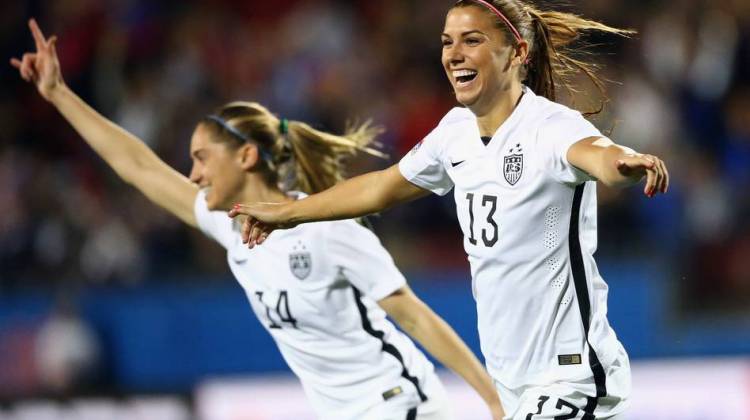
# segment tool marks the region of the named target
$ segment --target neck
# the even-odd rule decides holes
[[[269,186],[264,180],[260,179],[260,175],[252,174],[249,179],[245,184],[240,194],[240,202],[244,204],[263,203],[278,203],[288,201],[292,201],[293,199],[274,186]]]
[[[470,108],[477,118],[477,122],[481,136],[493,136],[498,129],[510,116],[518,104],[523,93],[522,86],[520,83],[513,83],[509,90],[501,92],[499,96],[491,100],[489,105],[484,107]]]

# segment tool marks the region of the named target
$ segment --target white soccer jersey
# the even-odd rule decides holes
[[[251,250],[241,242],[240,223],[229,218],[226,212],[211,212],[206,208],[205,194],[200,192],[195,203],[195,213],[200,229],[227,249],[227,257],[231,271],[244,289],[255,314],[273,338],[288,365],[299,378],[314,409],[321,419],[362,419],[378,405],[387,400],[388,406],[415,407],[429,398],[428,391],[436,386],[424,386],[437,380],[433,366],[406,336],[394,327],[376,302],[405,285],[405,279],[375,235],[352,220],[306,224],[287,230],[275,231],[262,245]]]
[[[524,86],[524,93],[517,107],[486,145],[481,141],[475,115],[465,108],[453,108],[425,139],[401,160],[399,167],[403,176],[416,185],[442,195],[454,189],[458,217],[464,236],[464,245],[471,267],[473,293],[477,302],[478,324],[482,350],[492,377],[510,388],[594,379],[588,395],[599,397],[606,395],[606,372],[618,356],[625,354],[606,318],[608,287],[599,274],[593,257],[596,247],[596,185],[589,176],[571,165],[566,158],[567,149],[576,141],[602,134],[577,112],[539,96]]]

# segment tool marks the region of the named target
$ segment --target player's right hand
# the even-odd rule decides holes
[[[46,39],[41,30],[34,19],[29,19],[29,26],[36,45],[36,53],[29,52],[24,54],[21,59],[15,58],[11,58],[10,62],[12,66],[18,69],[21,77],[28,82],[33,82],[36,86],[39,92],[45,99],[50,100],[53,92],[59,87],[64,85],[55,48],[56,36]]]
[[[250,205],[235,204],[228,214],[233,218],[240,216],[246,216],[241,231],[243,243],[247,244],[249,248],[262,244],[272,231],[279,229],[288,229],[297,226],[284,216],[284,209],[285,203],[258,203]]]

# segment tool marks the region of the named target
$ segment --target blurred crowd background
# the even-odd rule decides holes
[[[57,46],[66,82],[95,108],[148,143],[163,159],[186,175],[190,168],[188,141],[197,120],[225,102],[238,99],[262,102],[277,114],[340,133],[348,121],[370,119],[387,130],[381,139],[391,161],[359,160],[352,163],[352,174],[396,163],[455,103],[440,63],[440,32],[450,0],[327,0],[241,1],[53,0],[1,2],[0,9],[0,56],[10,59],[34,48],[25,21],[35,15],[45,33],[59,36]],[[649,267],[670,285],[670,315],[679,320],[705,316],[750,317],[750,155],[750,2],[743,0],[581,0],[560,8],[639,32],[630,39],[592,37],[601,75],[609,80],[610,101],[593,122],[620,143],[663,157],[672,173],[669,194],[648,200],[637,187],[622,192],[600,188],[598,260]],[[91,360],[103,352],[90,328],[75,319],[77,293],[98,288],[130,290],[150,285],[232,283],[222,249],[153,205],[115,175],[48,104],[5,63],[0,74],[0,297],[41,290],[56,295],[56,313],[35,324],[36,340],[53,340],[61,328],[80,360]],[[462,283],[469,277],[451,196],[433,197],[385,213],[374,221],[377,232],[405,272],[455,272]],[[586,111],[600,99],[585,83],[574,101]],[[51,365],[48,384],[60,379],[54,368],[56,354],[44,354],[37,366]]]

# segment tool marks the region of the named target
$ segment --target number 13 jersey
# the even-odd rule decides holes
[[[599,274],[593,256],[596,249],[596,196],[594,180],[567,162],[566,153],[571,144],[586,138],[603,135],[577,112],[535,94],[525,86],[520,103],[486,145],[481,140],[475,115],[466,108],[453,108],[431,133],[400,161],[399,168],[405,178],[420,187],[443,195],[454,189],[457,212],[471,269],[473,294],[477,302],[479,335],[488,369],[494,379],[508,387],[594,379],[591,389],[599,397],[606,395],[606,370],[623,351],[606,318],[607,286]]]

